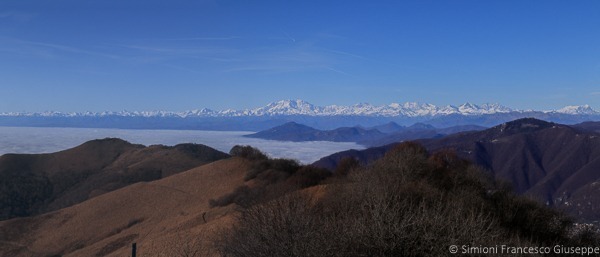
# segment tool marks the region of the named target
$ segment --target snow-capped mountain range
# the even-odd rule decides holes
[[[159,111],[131,111],[109,112],[75,112],[71,113],[55,112],[29,113],[12,112],[0,113],[0,116],[59,117],[105,117],[110,116],[133,117],[178,117],[182,118],[193,117],[241,117],[264,116],[290,116],[295,115],[318,116],[356,116],[379,117],[436,117],[450,115],[476,116],[490,114],[535,112],[531,110],[519,110],[496,104],[475,104],[467,103],[457,106],[450,105],[444,106],[438,106],[426,103],[407,102],[402,104],[396,103],[379,106],[364,103],[347,106],[332,105],[326,106],[317,106],[302,100],[281,100],[259,108],[240,110],[229,109],[218,111],[207,109],[203,109],[179,112]],[[600,115],[600,113],[587,105],[567,106],[558,110],[544,111],[538,112],[574,115]]]

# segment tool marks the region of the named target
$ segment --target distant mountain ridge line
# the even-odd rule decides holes
[[[600,221],[600,196],[597,192],[600,181],[600,122],[589,122],[571,125],[549,122],[533,118],[521,118],[483,130],[462,132],[437,138],[423,138],[415,140],[431,152],[450,150],[460,156],[488,170],[497,178],[509,182],[517,193],[526,194],[543,204],[558,206],[575,217],[592,222]],[[343,158],[353,158],[365,165],[381,158],[400,141],[395,143],[359,150],[348,150],[325,157],[311,165],[334,170]]]
[[[402,104],[398,103],[377,106],[366,103],[362,103],[349,106],[334,105],[322,106],[317,106],[302,100],[283,100],[274,102],[265,106],[252,109],[236,110],[230,109],[217,111],[206,108],[179,112],[165,111],[122,111],[116,112],[112,111],[98,112],[56,112],[52,111],[44,112],[2,112],[0,116],[9,117],[107,117],[111,116],[128,117],[170,117],[177,118],[200,117],[249,117],[272,116],[292,116],[296,115],[309,116],[354,116],[377,117],[436,117],[452,115],[473,116],[492,114],[515,113],[551,113],[571,115],[596,115],[600,116],[600,112],[593,109],[588,105],[569,106],[556,110],[545,111],[513,109],[496,103],[475,104],[467,103],[457,106],[452,105],[440,106],[426,103],[408,102]]]

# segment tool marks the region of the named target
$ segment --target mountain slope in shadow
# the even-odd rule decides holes
[[[421,145],[408,142],[396,146],[372,166],[355,167],[342,174],[318,176],[321,172],[313,167],[300,167],[291,160],[271,159],[249,147],[237,147],[231,151],[234,157],[214,162],[155,181],[137,183],[57,211],[37,216],[0,221],[0,256],[129,256],[132,243],[137,243],[139,256],[372,256],[374,252],[379,256],[446,256],[450,243],[465,242],[479,245],[496,244],[544,244],[585,245],[574,235],[567,234],[572,224],[568,218],[557,212],[523,197],[515,195],[508,189],[490,179],[487,173],[448,152],[428,153]],[[239,201],[216,205],[211,203],[215,199],[230,198],[233,193]],[[590,235],[590,246],[598,243]],[[255,191],[258,186],[264,190]]]
[[[50,154],[7,154],[0,157],[0,197],[2,204],[0,208],[0,220],[16,217],[23,217],[45,213],[76,204],[91,198],[140,181],[150,181],[166,177],[203,164],[228,157],[228,155],[204,145],[192,144],[183,144],[171,147],[157,145],[146,147],[142,145],[135,145],[119,139],[110,138],[99,140],[92,140],[72,149]]]
[[[546,204],[558,206],[585,220],[600,220],[600,212],[596,211],[600,206],[600,146],[600,134],[574,127],[527,118],[505,123],[483,131],[460,133],[437,139],[418,140],[429,150],[452,149],[459,155],[493,172],[498,179],[509,181],[513,186],[516,192],[528,195]],[[388,149],[392,148],[394,144],[358,151],[348,151],[335,154],[317,161],[315,165],[331,169],[335,167],[340,160],[346,157],[356,158],[363,163],[368,163],[381,158]]]
[[[245,136],[248,137],[272,140],[301,142],[304,141],[322,141],[345,142],[353,142],[367,146],[379,146],[391,143],[396,142],[426,138],[438,138],[450,134],[464,131],[479,130],[486,129],[483,127],[472,125],[458,126],[446,128],[436,128],[430,125],[422,123],[417,123],[407,127],[401,126],[393,122],[369,128],[364,128],[359,126],[351,127],[343,127],[331,130],[320,130],[301,124],[294,122],[289,122],[282,125]]]
[[[303,141],[323,141],[346,142],[356,142],[366,140],[371,140],[383,137],[385,134],[375,129],[366,129],[358,127],[344,127],[331,130],[320,130],[294,122],[289,122],[280,126],[248,135],[245,137],[259,138],[272,140],[302,142]]]
[[[234,211],[233,206],[214,208],[210,208],[209,200],[227,193],[244,184],[244,176],[249,167],[248,161],[240,158],[228,158],[197,167],[156,181],[136,183],[60,210],[36,216],[0,221],[0,256],[23,256],[27,257],[42,256],[130,256],[132,243],[136,242],[138,246],[138,256],[185,256],[177,254],[180,249],[193,250],[188,247],[202,247],[201,243],[221,228],[231,223],[232,218],[229,214]]]
[[[573,125],[571,126],[579,129],[586,130],[596,132],[600,132],[600,122],[594,121],[587,121],[589,122],[585,122]]]

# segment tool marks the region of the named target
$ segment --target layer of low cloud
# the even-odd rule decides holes
[[[22,128],[0,127],[0,155],[8,153],[51,153],[74,147],[90,140],[111,137],[121,138],[133,143],[148,145],[158,144],[167,145],[174,145],[182,143],[197,143],[206,145],[227,153],[235,145],[250,145],[260,149],[272,157],[296,159],[303,163],[311,163],[323,157],[333,153],[350,149],[361,149],[365,147],[352,143],[320,142],[285,142],[242,137],[250,132],[195,131],[165,130],[135,130],[101,129],[61,128]]]

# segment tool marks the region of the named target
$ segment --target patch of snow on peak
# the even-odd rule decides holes
[[[573,106],[566,106],[558,110],[555,111],[558,113],[568,114],[575,115],[582,115],[580,114],[588,115],[592,115],[600,113],[596,111],[586,104],[587,105]]]
[[[343,106],[339,105],[317,106],[302,100],[283,100],[274,102],[265,106],[252,109],[237,110],[231,109],[217,111],[209,109],[203,109],[179,112],[157,111],[122,111],[116,112],[112,111],[98,112],[76,112],[68,113],[48,111],[44,112],[25,112],[21,113],[11,112],[0,113],[0,116],[49,117],[106,117],[110,116],[131,117],[234,117],[269,116],[303,115],[312,116],[362,116],[385,117],[433,117],[451,115],[458,115],[473,116],[491,114],[517,112],[521,113],[528,112],[533,112],[533,110],[518,110],[509,108],[496,103],[487,103],[479,105],[470,103],[466,103],[457,107],[452,105],[438,106],[432,104],[415,102],[393,103],[386,105],[375,105],[364,103]],[[553,111],[543,111],[547,113],[556,113],[572,115],[600,115],[600,113],[587,105],[567,106],[561,109]]]

